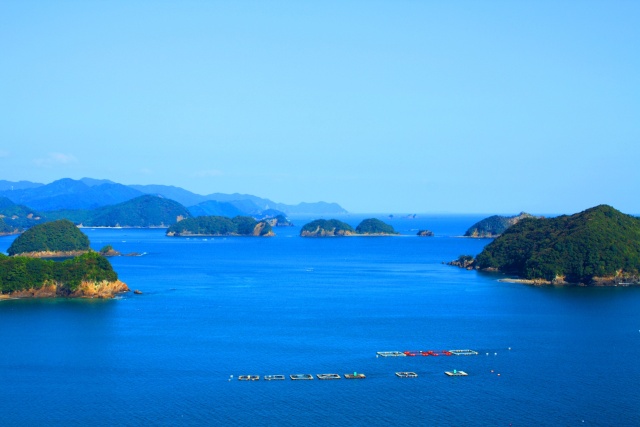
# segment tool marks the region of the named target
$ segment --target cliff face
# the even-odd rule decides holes
[[[64,288],[55,283],[49,283],[38,289],[28,289],[14,292],[7,294],[0,295],[0,299],[29,298],[54,298],[58,297],[75,298],[101,298],[99,299],[114,298],[117,294],[131,291],[127,285],[119,280],[110,282],[109,281],[93,282],[83,281],[76,290],[70,293]]]

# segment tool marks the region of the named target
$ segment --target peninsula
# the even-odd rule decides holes
[[[19,256],[15,257],[9,257],[0,253],[0,299],[31,298],[53,298],[57,297],[78,298],[113,298],[116,294],[130,291],[127,285],[119,280],[116,273],[107,259],[94,252],[89,252],[77,257],[60,262]]]
[[[269,237],[275,235],[270,224],[265,221],[256,221],[254,218],[246,216],[238,216],[231,218],[220,216],[201,216],[194,218],[189,218],[182,220],[171,226],[167,230],[166,235],[178,237],[185,236],[252,236]]]
[[[461,267],[500,272],[518,276],[523,283],[544,284],[579,284],[587,286],[602,286],[640,284],[640,219],[624,214],[610,206],[600,205],[573,215],[546,219],[526,218],[509,228],[499,237],[487,246],[471,263],[467,257],[461,257]]]

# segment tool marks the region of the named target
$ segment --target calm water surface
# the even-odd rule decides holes
[[[145,256],[110,259],[122,280],[145,293],[110,301],[49,300],[0,302],[0,415],[2,425],[394,425],[640,425],[640,288],[538,288],[496,281],[500,276],[466,271],[441,264],[462,254],[477,254],[488,241],[458,238],[479,216],[421,216],[413,220],[395,218],[389,222],[404,236],[321,239],[298,238],[299,227],[277,229],[275,238],[166,238],[163,230],[85,230],[96,250],[109,243],[122,252],[141,252]],[[254,374],[334,373],[363,372],[366,380],[240,382],[237,375]],[[377,350],[433,350],[469,348],[479,351],[479,356],[376,358]],[[469,377],[446,378],[444,370],[465,370]],[[431,228],[437,237],[416,238],[418,228]],[[395,371],[416,371],[418,379],[399,379]],[[6,251],[14,237],[0,237],[0,251]],[[362,218],[346,218],[354,226]]]

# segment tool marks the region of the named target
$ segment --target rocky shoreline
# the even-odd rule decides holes
[[[82,281],[76,290],[69,293],[64,290],[64,287],[60,286],[56,283],[49,283],[37,289],[34,288],[16,291],[6,294],[0,294],[0,300],[15,299],[50,298],[58,298],[111,299],[120,294],[131,291],[124,282],[118,280],[113,282],[105,281],[96,282]]]

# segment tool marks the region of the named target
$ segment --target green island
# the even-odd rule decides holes
[[[380,220],[375,218],[370,218],[362,221],[356,228],[356,233],[362,235],[394,235],[398,234],[391,225],[387,224]]]
[[[519,276],[519,282],[537,284],[579,284],[591,286],[603,286],[640,284],[640,219],[624,214],[608,205],[600,205],[573,215],[565,215],[554,218],[525,218],[505,231],[502,235],[485,247],[483,251],[471,262],[464,256],[460,256],[465,268],[473,268],[488,271],[496,271]]]
[[[27,230],[15,239],[7,251],[10,256],[21,255],[35,257],[49,257],[72,256],[87,252],[90,250],[88,237],[83,233],[69,220],[58,220],[35,225]]]
[[[231,218],[220,216],[201,216],[197,217],[184,219],[171,226],[167,229],[166,236],[186,236],[262,236],[266,237],[274,235],[271,225],[265,221],[256,221],[254,218],[246,216],[238,216]]]
[[[523,219],[528,218],[532,218],[533,216],[527,213],[523,212],[518,215],[509,217],[497,215],[491,216],[480,221],[471,226],[464,234],[465,237],[482,238],[495,238],[502,234],[510,227],[514,225]]]
[[[301,229],[300,236],[305,237],[322,237],[345,236],[353,235],[355,232],[353,228],[348,224],[336,219],[324,220],[326,219],[318,219],[305,224]]]
[[[0,253],[0,299],[19,298],[53,298],[57,297],[80,298],[113,298],[116,294],[129,291],[127,285],[119,280],[116,273],[107,259],[95,252],[89,252],[61,262],[20,256],[10,257]]]

